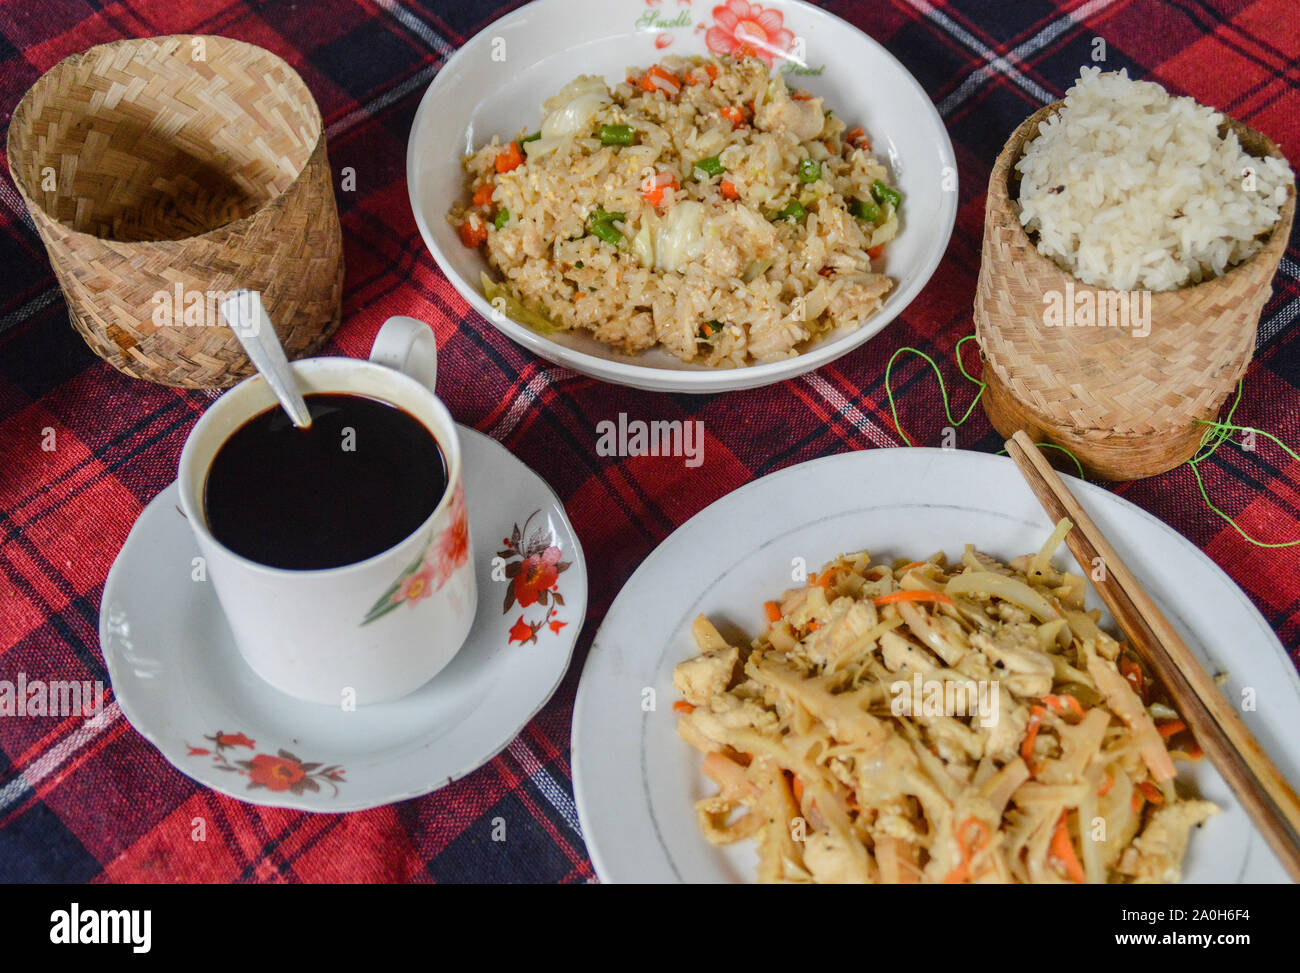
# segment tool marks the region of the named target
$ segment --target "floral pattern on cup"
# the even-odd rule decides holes
[[[533,512],[521,525],[515,523],[510,537],[502,539],[503,548],[496,555],[505,561],[504,574],[506,580],[503,613],[510,614],[515,605],[524,610],[509,631],[508,643],[536,644],[540,632],[547,628],[556,634],[569,623],[558,618],[558,608],[566,604],[559,588],[559,577],[572,563],[562,560],[563,554],[556,535],[550,524],[529,529],[533,519],[540,513],[540,509]],[[536,613],[537,608],[544,609],[539,618]]]
[[[331,787],[331,796],[337,796],[339,783],[346,783],[344,768],[338,765],[324,765],[319,762],[305,762],[287,750],[280,749],[274,754],[256,752],[256,742],[243,733],[227,733],[219,731],[212,735],[205,735],[204,739],[211,742],[211,748],[188,745],[188,757],[210,756],[217,770],[243,775],[249,779],[247,790],[266,789],[274,793],[288,792],[296,795],[321,791],[321,782]],[[249,759],[232,759],[227,751],[246,749],[254,753]]]
[[[441,588],[456,571],[469,560],[469,532],[463,485],[458,484],[452,496],[450,507],[450,524],[440,532],[432,536],[419,555],[375,602],[361,622],[363,627],[405,604],[412,608],[421,600],[429,597]]]
[[[795,34],[785,27],[782,12],[743,0],[727,0],[724,4],[713,8],[712,13],[714,22],[705,35],[706,46],[715,55],[754,56],[763,60],[771,68],[776,57],[783,56],[792,48]]]

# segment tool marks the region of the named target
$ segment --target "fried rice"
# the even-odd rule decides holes
[[[583,332],[629,354],[659,346],[683,361],[727,368],[792,357],[826,333],[854,331],[880,308],[893,283],[879,268],[885,246],[899,230],[900,195],[861,127],[849,128],[817,97],[790,87],[757,59],[670,58],[610,88],[601,77],[581,76],[547,101],[540,131],[503,143],[498,137],[465,159],[468,197],[448,214],[466,246],[481,247],[499,279],[483,275],[484,294],[500,311],[537,330]]]

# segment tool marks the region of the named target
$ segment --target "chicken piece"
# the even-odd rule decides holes
[[[1037,698],[1050,693],[1055,669],[1048,655],[1040,651],[1037,644],[1037,627],[1031,624],[1005,626],[992,636],[982,633],[974,633],[969,641],[995,662],[1002,664],[1009,673],[1003,680],[1008,689],[1020,696]]]
[[[1147,825],[1121,859],[1120,870],[1132,876],[1137,884],[1176,883],[1181,879],[1181,863],[1187,847],[1191,829],[1220,811],[1216,805],[1203,799],[1177,802],[1159,807],[1153,812]]]
[[[851,839],[830,831],[817,831],[808,835],[804,843],[803,858],[805,867],[817,884],[863,884],[872,881],[869,872],[864,866],[864,856],[853,854],[849,846]]]
[[[674,669],[673,680],[675,686],[686,701],[695,706],[705,705],[714,696],[725,692],[732,680],[739,662],[739,648],[730,646],[725,649],[706,652],[701,655],[678,664]]]

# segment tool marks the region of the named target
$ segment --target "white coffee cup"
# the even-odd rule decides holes
[[[380,329],[369,361],[335,356],[297,360],[291,366],[302,393],[352,393],[379,399],[407,411],[433,434],[447,462],[447,492],[424,523],[396,546],[357,563],[321,570],[291,570],[263,565],[234,553],[214,538],[205,520],[203,498],[207,473],[222,444],[247,421],[278,402],[261,376],[250,377],[218,398],[192,429],[180,457],[178,482],[182,509],[195,535],[210,578],[243,659],[263,680],[292,697],[329,705],[367,704],[396,699],[420,687],[451,661],[469,633],[476,611],[477,594],[465,505],[462,454],[453,419],[435,395],[436,344],[429,326],[410,317],[393,317]]]

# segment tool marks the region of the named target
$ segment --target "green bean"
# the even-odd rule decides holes
[[[807,215],[807,209],[797,200],[793,200],[775,215],[777,220],[787,220],[792,219],[796,221],[802,221]]]
[[[700,160],[694,164],[694,170],[702,171],[710,177],[718,176],[727,170],[720,161],[720,156],[715,156]]]
[[[854,199],[851,203],[849,207],[851,214],[857,218],[863,220],[868,221],[874,224],[878,224],[881,216],[881,211],[879,206],[872,202]]]
[[[499,211],[494,219],[494,225],[496,229],[500,230],[508,223],[510,216],[508,209],[503,207]]]
[[[598,134],[602,145],[609,146],[629,146],[633,144],[635,137],[635,130],[629,125],[623,124],[611,125],[607,124],[600,127]]]
[[[871,184],[870,190],[873,198],[878,204],[890,203],[897,209],[901,204],[902,198],[901,193],[887,185],[882,181],[878,179]]]
[[[609,212],[599,207],[589,215],[587,223],[588,230],[599,239],[617,247],[623,240],[623,234],[612,225],[614,221],[625,219],[626,214],[622,212]]]
[[[518,140],[521,144],[538,140],[541,138],[541,132],[539,131],[522,137]]]
[[[800,180],[806,184],[811,184],[817,182],[821,177],[821,166],[819,162],[811,159],[805,159],[800,161],[798,168],[798,175]]]

